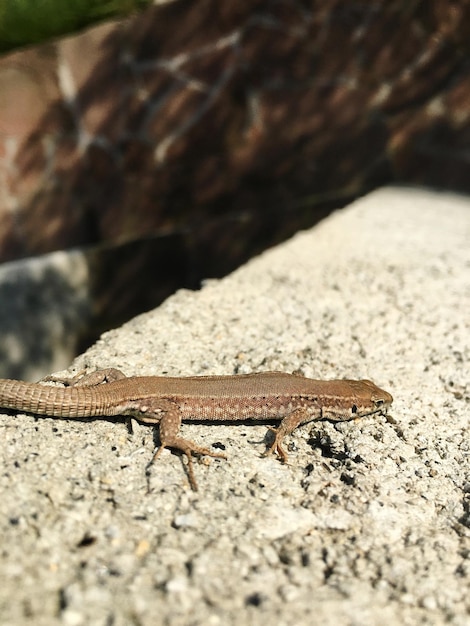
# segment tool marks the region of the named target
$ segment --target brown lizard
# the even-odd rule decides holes
[[[160,445],[151,462],[156,459],[165,446],[183,451],[187,458],[189,479],[193,489],[197,490],[192,461],[192,453],[226,459],[224,454],[215,453],[181,437],[179,433],[182,420],[233,421],[282,419],[267,454],[276,452],[284,463],[288,457],[282,446],[283,439],[299,425],[321,418],[337,421],[348,420],[377,413],[385,414],[393,399],[391,395],[368,380],[336,380],[322,381],[280,372],[268,372],[230,376],[162,377],[157,376],[127,377],[117,369],[106,369],[66,381],[67,388],[5,379],[0,379],[0,407],[46,416],[66,418],[89,418],[103,416],[130,415],[145,423],[159,425]]]

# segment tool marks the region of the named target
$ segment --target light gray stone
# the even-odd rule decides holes
[[[2,414],[2,473],[0,479],[2,537],[0,611],[4,624],[170,624],[174,626],[192,624],[361,625],[469,624],[470,507],[468,485],[470,465],[468,366],[470,353],[470,200],[459,196],[422,190],[390,188],[376,191],[277,248],[265,253],[223,280],[210,282],[199,292],[181,291],[158,308],[103,336],[71,369],[117,367],[129,374],[229,374],[270,369],[301,370],[308,376],[370,378],[395,395],[390,417],[373,417],[341,424],[311,423],[291,435],[289,465],[260,457],[266,430],[265,425],[184,425],[184,435],[208,446],[217,441],[224,443],[229,460],[206,459],[194,466],[201,491],[191,493],[184,471],[185,460],[165,450],[146,479],[145,466],[153,453],[153,429],[137,425],[131,435],[122,420],[71,421]]]

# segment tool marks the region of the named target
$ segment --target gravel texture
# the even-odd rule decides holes
[[[115,366],[130,374],[190,375],[220,373],[231,374],[265,370],[299,371],[313,378],[370,378],[396,398],[388,417],[372,417],[346,423],[315,422],[298,429],[289,437],[290,464],[264,457],[266,426],[249,424],[185,424],[184,435],[204,445],[225,449],[229,460],[204,459],[194,464],[200,492],[190,491],[183,457],[166,450],[145,476],[156,438],[153,428],[133,423],[131,433],[122,419],[86,421],[0,415],[2,433],[0,611],[2,625],[238,625],[412,625],[470,625],[470,440],[469,436],[470,284],[470,200],[455,195],[411,189],[380,189],[330,217],[315,228],[258,257],[222,281],[209,281],[200,292],[181,291],[158,308],[107,334],[75,363],[71,371]]]

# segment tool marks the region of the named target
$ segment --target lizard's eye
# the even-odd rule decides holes
[[[384,400],[382,399],[378,399],[374,401],[376,407],[379,407],[383,405],[384,404]]]
[[[356,414],[357,412],[357,407],[356,405],[352,405],[351,410],[352,414]]]

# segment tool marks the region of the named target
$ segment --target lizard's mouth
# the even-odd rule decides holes
[[[388,412],[389,406],[390,405],[384,405],[384,406],[377,408],[373,409],[370,411],[366,413],[364,413],[364,416],[377,415],[379,415],[386,416]]]
[[[375,410],[371,413],[378,413],[382,415],[386,415],[393,401],[393,397],[387,393],[385,398],[378,398],[374,400]]]

